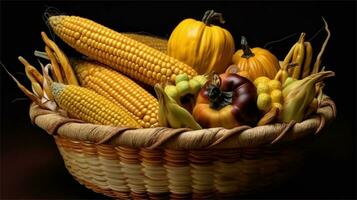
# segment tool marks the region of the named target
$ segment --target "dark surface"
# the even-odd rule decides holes
[[[322,65],[336,72],[336,77],[327,80],[325,92],[335,100],[338,109],[337,118],[315,142],[311,153],[303,168],[296,177],[291,178],[286,184],[270,192],[248,196],[254,198],[310,198],[333,198],[355,198],[356,162],[355,114],[356,52],[356,4],[352,2],[294,2],[290,3],[278,2],[215,2],[197,3],[182,2],[178,3],[152,2],[103,2],[67,2],[23,2],[1,2],[1,62],[23,82],[29,87],[29,83],[25,78],[22,65],[17,61],[17,56],[21,55],[38,67],[37,61],[33,55],[34,50],[43,50],[44,45],[40,37],[40,31],[49,32],[41,17],[48,6],[56,7],[62,12],[92,19],[116,30],[134,32],[143,31],[162,36],[168,36],[176,24],[183,19],[189,17],[200,19],[206,9],[214,9],[223,13],[227,22],[224,26],[233,34],[237,44],[241,35],[246,36],[252,46],[262,46],[269,41],[276,40],[293,33],[306,32],[308,39],[322,27],[321,15],[329,22],[332,37],[324,55]],[[28,115],[29,100],[12,100],[25,97],[7,75],[1,70],[1,198],[62,199],[71,199],[106,198],[87,189],[75,181],[66,170],[52,138],[41,129],[31,124]],[[297,39],[297,36],[274,45],[272,50],[281,60],[290,47]],[[323,32],[312,41],[316,55],[326,34]],[[56,42],[69,54],[74,53],[56,37]]]

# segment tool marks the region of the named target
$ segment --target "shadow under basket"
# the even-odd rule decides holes
[[[75,119],[71,119],[59,113],[43,109],[33,103],[30,108],[30,117],[33,122],[53,136],[68,170],[78,182],[95,191],[114,198],[126,199],[199,199],[230,198],[270,189],[277,186],[296,172],[299,168],[308,149],[309,143],[322,129],[336,117],[335,103],[325,95],[316,114],[300,123],[292,122],[288,124],[280,123],[256,127],[242,126],[231,129],[213,128],[194,131],[186,128],[174,129],[164,127],[140,129],[107,126],[91,124]]]

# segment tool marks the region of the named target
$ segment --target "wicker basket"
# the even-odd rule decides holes
[[[77,181],[96,192],[112,197],[122,199],[190,199],[205,199],[229,197],[263,190],[282,182],[297,170],[306,149],[306,142],[320,132],[322,128],[334,119],[336,114],[335,104],[329,97],[324,96],[321,106],[315,115],[300,123],[277,124],[255,127],[242,126],[228,130],[223,128],[213,128],[194,131],[187,129],[154,128],[140,129],[133,129],[90,124],[76,119],[71,119],[58,113],[42,109],[33,103],[30,108],[30,116],[33,122],[53,136],[67,168]]]

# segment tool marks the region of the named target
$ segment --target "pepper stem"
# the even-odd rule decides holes
[[[211,84],[208,88],[208,96],[210,103],[210,107],[218,110],[232,103],[233,92],[225,92],[220,89],[221,80],[220,79],[219,75],[215,74],[214,74],[212,78]]]
[[[247,39],[243,36],[241,36],[241,43],[243,51],[243,55],[240,57],[246,58],[253,57],[254,55],[254,54],[251,50],[248,44]]]
[[[206,11],[202,19],[202,22],[206,24],[207,25],[211,25],[211,23],[215,20],[219,20],[220,23],[223,24],[225,23],[225,19],[224,21],[223,16],[221,13],[218,13],[213,10],[209,10],[207,11]]]
[[[212,84],[218,87],[220,87],[220,82],[221,82],[218,74],[213,74],[212,80]]]

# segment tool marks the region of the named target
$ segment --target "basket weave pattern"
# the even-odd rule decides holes
[[[297,140],[318,134],[326,124],[335,118],[336,112],[335,106],[332,100],[325,96],[320,107],[315,115],[300,123],[276,124],[251,128],[247,126],[243,126],[228,130],[223,128],[215,128],[199,130],[161,128],[133,129],[90,124],[76,119],[71,119],[59,113],[45,110],[34,104],[30,108],[30,117],[34,123],[54,136],[56,143],[68,170],[78,181],[94,191],[113,197],[123,199],[131,198],[136,199],[187,199],[218,198],[243,194],[262,189],[278,184],[294,172],[301,162],[305,150],[303,140]]]
[[[225,149],[212,151],[208,150],[202,150],[182,151],[162,149],[137,149],[121,147],[115,147],[108,145],[99,145],[56,137],[56,142],[68,170],[80,182],[86,185],[110,196],[119,198],[140,196],[144,198],[158,194],[162,197],[189,198],[213,198],[220,195],[228,195],[242,194],[277,184],[298,167],[302,153],[295,148],[276,149],[278,148]]]

